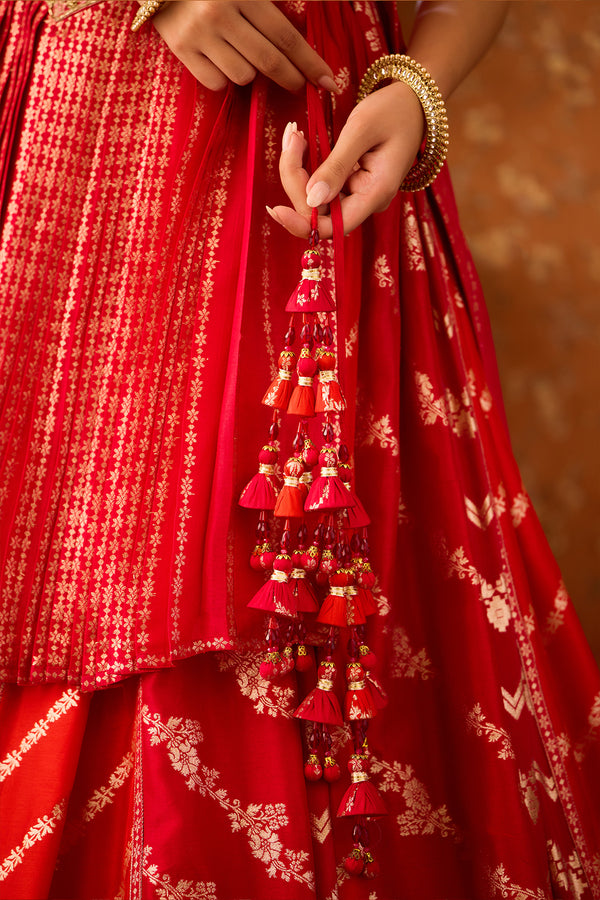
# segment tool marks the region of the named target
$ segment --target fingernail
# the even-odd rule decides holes
[[[324,182],[321,181],[314,184],[307,195],[307,204],[311,207],[317,207],[323,203],[330,192],[330,186]]]
[[[267,212],[273,220],[280,224],[280,221],[277,215],[274,211],[273,209],[268,206],[265,207]]]
[[[341,92],[340,89],[332,77],[326,75],[319,77],[318,82],[319,86],[330,92],[338,94]]]
[[[282,150],[287,151],[290,145],[293,128],[293,123],[288,122],[285,128],[282,139]]]

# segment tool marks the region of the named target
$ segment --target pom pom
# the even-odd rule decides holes
[[[304,774],[306,779],[310,781],[318,781],[322,776],[322,767],[316,754],[310,753],[304,767]]]
[[[304,644],[298,644],[297,648],[295,665],[298,672],[304,673],[310,670],[314,665],[314,657],[312,653],[309,653],[307,646]]]
[[[364,863],[363,876],[369,879],[371,879],[379,876],[380,872],[380,867],[378,862],[374,858],[371,852],[367,850],[364,853]]]
[[[265,656],[259,667],[259,673],[262,678],[266,680],[271,680],[279,674],[279,666],[281,661],[281,657],[278,651],[269,651]]]
[[[332,783],[339,779],[341,775],[341,770],[339,765],[332,756],[325,756],[324,763],[323,775],[325,782]]]
[[[364,866],[362,851],[358,848],[354,848],[344,859],[343,864],[345,871],[350,875],[357,876],[362,874]]]
[[[377,663],[377,658],[367,644],[363,643],[359,648],[360,661],[363,667],[367,670],[373,669]]]

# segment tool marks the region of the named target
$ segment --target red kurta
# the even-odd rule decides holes
[[[104,2],[57,23],[44,20],[38,3],[2,3],[2,239],[0,263],[0,667],[6,684],[0,697],[0,896],[213,900],[331,898],[385,900],[600,897],[599,780],[600,690],[598,674],[517,471],[506,433],[480,289],[460,229],[446,170],[424,194],[403,194],[344,242],[342,314],[348,430],[354,445],[358,492],[369,514],[380,633],[371,639],[391,704],[370,726],[371,774],[389,809],[373,830],[372,848],[382,870],[378,881],[348,877],[339,864],[351,841],[351,824],[335,815],[346,784],[305,783],[301,724],[290,714],[314,684],[314,675],[288,675],[276,684],[259,678],[255,637],[263,622],[246,604],[262,582],[248,564],[256,520],[236,499],[254,471],[271,415],[259,402],[274,374],[288,319],[284,306],[298,278],[303,244],[278,230],[263,210],[283,200],[277,170],[281,135],[291,119],[307,132],[305,94],[290,95],[260,77],[249,87],[212,95],[194,82],[149,24],[137,36],[129,32],[133,4]],[[296,26],[309,27],[344,91],[322,99],[333,137],[350,112],[362,73],[381,54],[401,49],[392,4],[294,2],[282,6]],[[334,290],[333,248],[325,251],[329,289]]]

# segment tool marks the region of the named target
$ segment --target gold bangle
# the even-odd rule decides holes
[[[377,59],[369,68],[362,79],[357,96],[357,104],[375,89],[377,85],[386,80],[401,81],[411,88],[420,101],[426,121],[426,140],[424,150],[405,177],[399,189],[403,191],[415,191],[424,189],[432,183],[440,172],[448,152],[448,123],[445,105],[437,85],[426,69],[410,57],[402,54],[394,54]]]
[[[136,32],[141,28],[143,24],[155,15],[165,3],[167,0],[146,0],[139,8],[131,25],[131,31]]]

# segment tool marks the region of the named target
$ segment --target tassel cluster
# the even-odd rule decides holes
[[[354,817],[353,847],[343,863],[348,873],[373,878],[378,868],[370,847],[368,820],[386,813],[382,799],[369,778],[368,724],[385,703],[385,694],[372,670],[377,662],[366,640],[368,618],[378,612],[372,593],[375,579],[369,560],[368,515],[354,491],[350,452],[343,439],[345,401],[339,381],[335,334],[335,305],[323,282],[315,210],[309,248],[303,254],[300,281],[286,304],[290,319],[278,361],[277,374],[263,396],[262,403],[273,410],[269,438],[258,453],[258,470],[241,494],[240,505],[259,511],[255,545],[250,558],[250,566],[266,578],[247,605],[266,614],[265,648],[260,670],[262,678],[282,678],[293,669],[309,674],[318,651],[314,686],[293,713],[306,727],[305,777],[310,781],[337,781],[343,773],[333,753],[333,729],[349,724],[353,743],[348,763],[349,784],[336,813],[341,817]],[[283,423],[292,423],[292,445],[279,463]],[[325,644],[316,650],[307,643],[307,635],[325,634]],[[344,346],[344,336],[337,334],[337,346]]]

